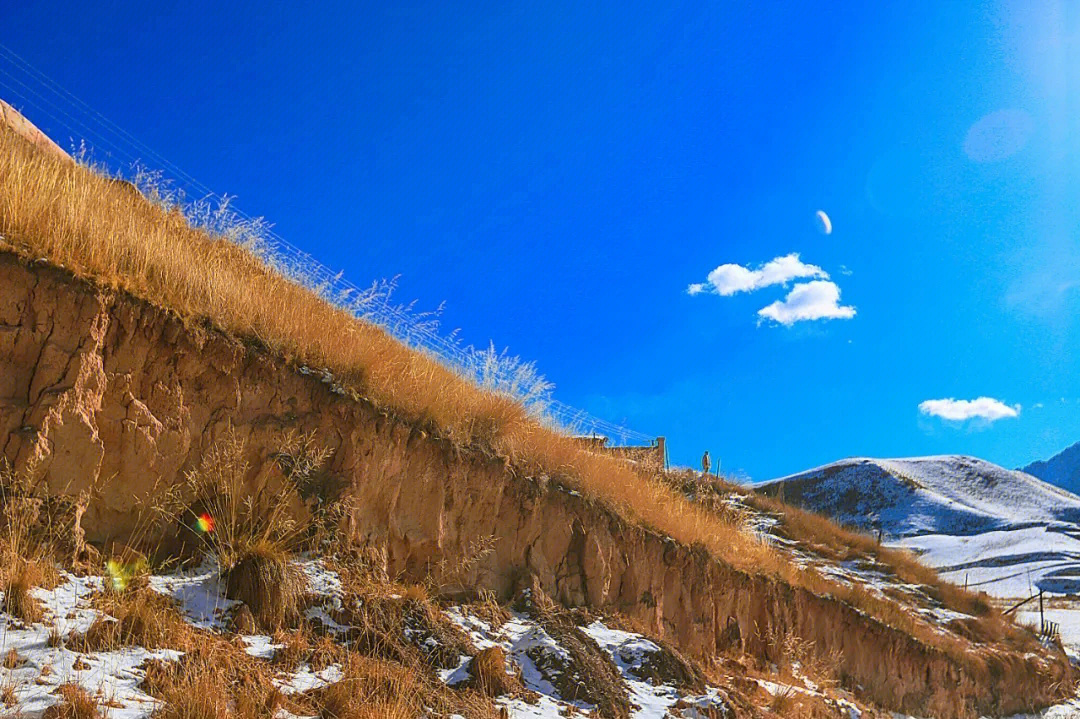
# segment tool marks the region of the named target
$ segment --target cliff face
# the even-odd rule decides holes
[[[318,372],[303,371],[212,330],[193,327],[151,305],[75,279],[59,269],[0,253],[0,450],[17,468],[34,465],[54,492],[77,493],[97,488],[82,520],[89,541],[100,543],[125,536],[134,526],[136,500],[158,482],[178,482],[214,441],[230,429],[247,440],[254,481],[270,467],[283,430],[314,431],[319,443],[334,450],[327,469],[357,500],[345,526],[352,540],[382,556],[389,573],[417,579],[462,556],[478,538],[494,537],[494,551],[473,568],[465,583],[507,597],[520,582],[534,576],[548,594],[563,604],[619,610],[689,652],[704,655],[735,647],[764,658],[776,658],[779,638],[791,632],[814,643],[818,653],[842,652],[841,674],[869,700],[894,709],[920,714],[944,691],[952,698],[952,709],[937,711],[938,716],[968,716],[972,712],[1014,712],[1051,700],[1071,671],[1061,656],[1026,656],[978,646],[958,660],[871,619],[846,604],[790,587],[777,580],[738,572],[693,549],[626,522],[607,509],[542,478],[522,476],[499,458],[462,450],[341,391]]]

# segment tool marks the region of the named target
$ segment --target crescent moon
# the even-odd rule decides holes
[[[830,235],[832,231],[832,222],[828,215],[822,210],[816,211],[816,216],[821,224],[822,229],[825,235]]]

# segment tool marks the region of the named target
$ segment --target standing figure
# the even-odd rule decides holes
[[[701,461],[703,474],[708,474],[710,470],[711,466],[711,461],[710,456],[708,450],[706,450],[703,456]]]

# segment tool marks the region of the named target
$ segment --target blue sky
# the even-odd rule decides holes
[[[407,8],[353,4],[108,3],[89,13],[82,4],[26,3],[0,9],[0,42],[203,183],[238,196],[240,208],[273,221],[279,233],[359,284],[400,274],[399,296],[429,308],[447,302],[443,323],[479,345],[489,340],[539,364],[563,401],[642,431],[669,436],[672,461],[693,465],[706,447],[725,469],[762,480],[851,455],[974,454],[1011,467],[1045,457],[1080,438],[1080,10],[1066,2],[783,3],[572,3],[414,4]],[[946,420],[919,409],[926,401],[986,398],[1001,404],[922,406],[954,418],[968,410],[997,419]],[[769,285],[778,273],[748,274],[796,252],[802,276]],[[852,315],[793,321],[787,294],[805,299],[802,315]],[[41,127],[65,134],[47,115],[12,97]],[[815,211],[830,215],[833,233],[821,233]]]

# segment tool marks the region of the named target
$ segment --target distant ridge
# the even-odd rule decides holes
[[[1059,522],[1077,522],[1080,518],[1080,497],[1021,471],[1009,470],[978,458],[955,455],[901,459],[852,458],[756,485],[756,491],[771,495],[782,494],[786,501],[832,517],[839,522],[871,531],[879,529],[893,537],[935,534],[967,535],[994,530]]]
[[[948,455],[905,459],[851,458],[754,486],[755,490],[831,517],[842,523],[871,532],[881,531],[884,543],[913,551],[948,580],[1004,598],[1028,597],[1035,588],[1058,594],[1080,594],[1080,497],[1023,471],[1005,469],[988,461],[966,456]]]
[[[1048,459],[1034,462],[1022,468],[1021,471],[1028,473],[1044,481],[1062,488],[1074,493],[1080,492],[1080,442],[1070,446]]]

